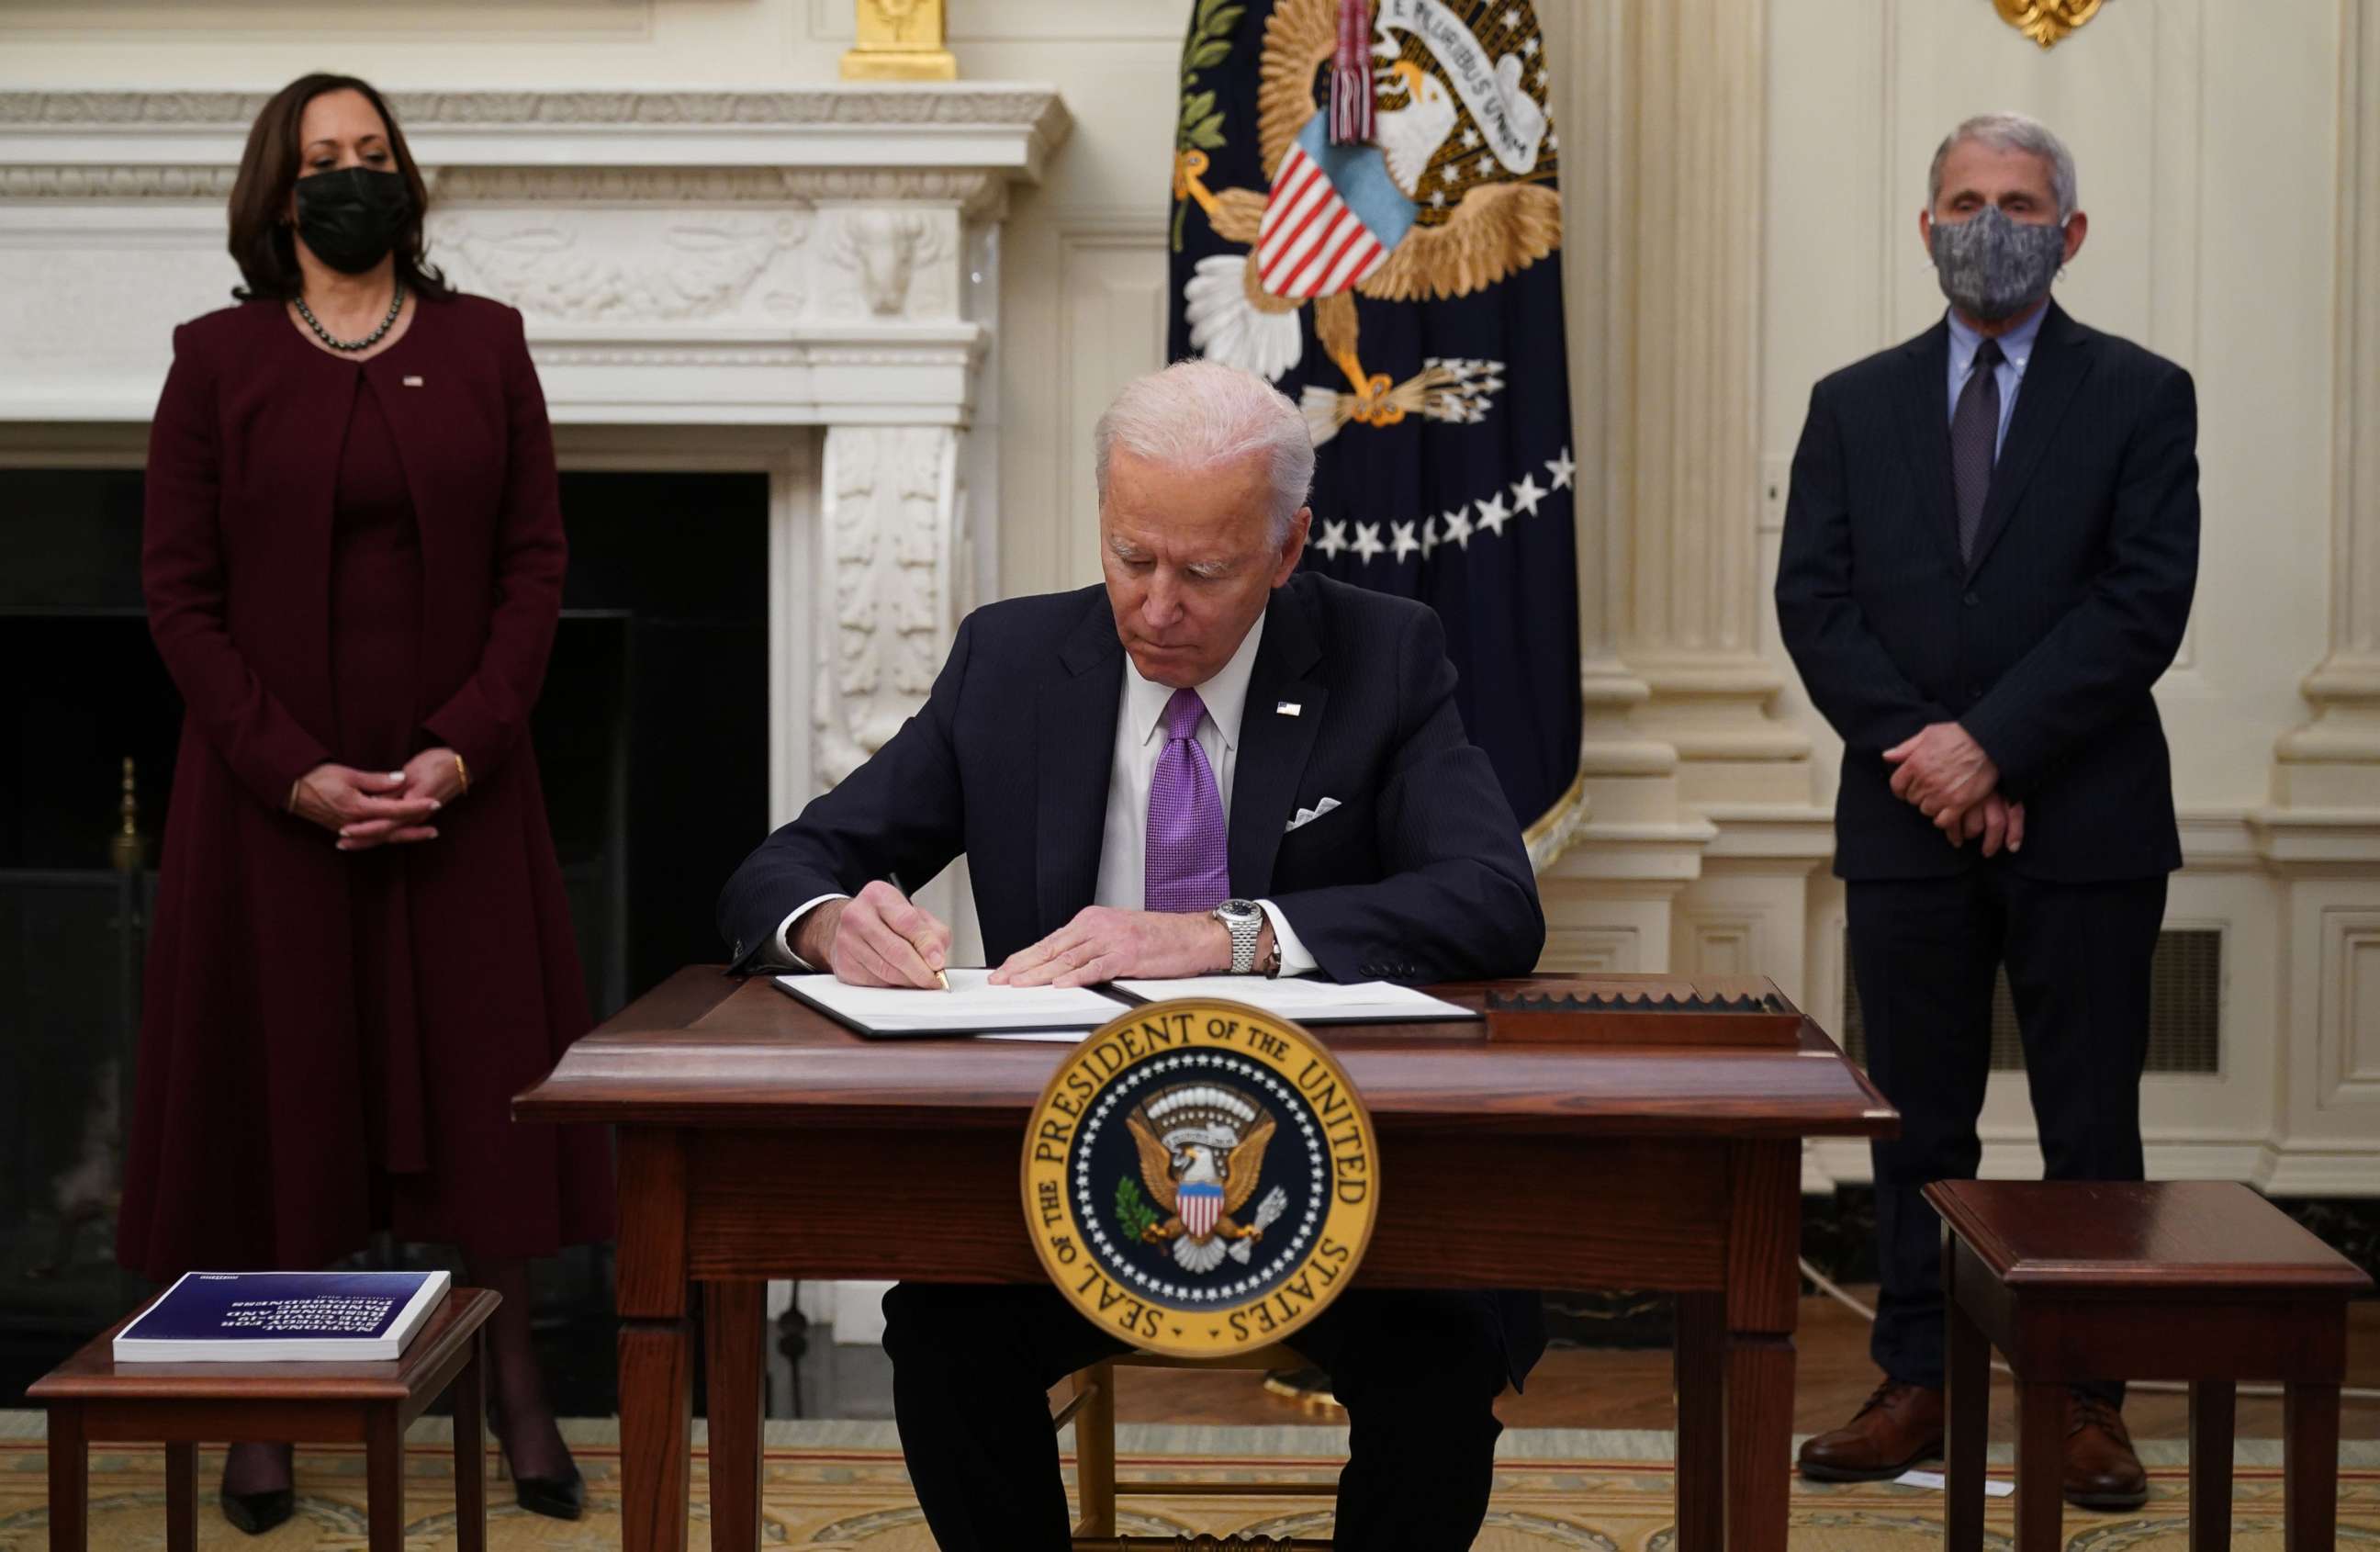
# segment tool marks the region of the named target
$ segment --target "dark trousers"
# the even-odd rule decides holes
[[[1949,879],[1851,881],[1847,887],[1849,944],[1865,1031],[1869,1075],[1903,1117],[1899,1137],[1873,1144],[1881,1288],[1871,1355],[1890,1379],[1938,1388],[1944,1379],[1944,1320],[1939,1219],[1919,1193],[1929,1181],[1974,1178],[1982,1151],[1977,1131],[1989,1066],[1989,1018],[1996,970],[2005,963],[2018,1016],[2030,1094],[2049,1180],[2140,1181],[2144,1175],[2138,1100],[2147,1046],[2149,972],[2167,896],[2167,879],[2065,884],[2023,878],[1997,858]],[[2119,1400],[2119,1385],[2091,1387]]]
[[[896,1417],[909,1473],[936,1546],[943,1552],[1064,1552],[1072,1531],[1046,1391],[1062,1376],[1126,1350],[1044,1285],[983,1286],[899,1283],[885,1296],[885,1346],[893,1362]],[[1334,1537],[1344,1552],[1442,1552],[1473,1545],[1488,1510],[1493,1443],[1501,1429],[1490,1404],[1506,1381],[1507,1362],[1493,1306],[1484,1296],[1429,1291],[1350,1291],[1295,1336],[1293,1347],[1328,1372],[1350,1418],[1351,1455],[1340,1479]]]

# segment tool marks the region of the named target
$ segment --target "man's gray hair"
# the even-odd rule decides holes
[[[2077,208],[2077,174],[2074,159],[2063,141],[2046,126],[2029,116],[2010,111],[1976,115],[1962,122],[1942,141],[1933,158],[1929,176],[1929,209],[1939,207],[1946,160],[1955,146],[1971,139],[1999,150],[2027,152],[2041,158],[2048,168],[2059,223],[2066,221]]]
[[[1285,540],[1292,518],[1305,501],[1315,467],[1315,454],[1305,418],[1287,397],[1257,375],[1219,362],[1187,358],[1128,382],[1099,418],[1095,429],[1095,474],[1099,503],[1106,502],[1111,456],[1118,449],[1151,462],[1177,468],[1205,468],[1260,455],[1266,458],[1272,493],[1271,535],[1276,545]]]

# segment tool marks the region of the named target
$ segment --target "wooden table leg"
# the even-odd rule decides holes
[[[619,1130],[617,1173],[620,1190],[616,1262],[621,1443],[623,1552],[685,1552],[688,1532],[691,1432],[692,1340],[687,1317],[686,1220],[686,1160],[683,1137],[667,1129],[630,1126]]]
[[[1984,1543],[1985,1460],[1990,1400],[1990,1349],[1987,1338],[1959,1302],[1958,1245],[1946,1228],[1943,1239],[1946,1348],[1945,1552],[1981,1552]]]
[[[483,1385],[485,1352],[484,1332],[473,1333],[471,1355],[458,1372],[451,1387],[455,1508],[458,1552],[485,1552],[487,1510],[485,1485],[485,1451],[482,1440]]]
[[[1726,1545],[1730,1552],[1785,1552],[1788,1539],[1795,1352],[1792,1340],[1799,1311],[1800,1143],[1787,1142],[1737,1143],[1730,1148],[1729,1237],[1724,1293],[1727,1328],[1724,1371],[1727,1491]]]
[[[1724,1545],[1727,1485],[1726,1457],[1727,1420],[1726,1369],[1727,1328],[1725,1296],[1718,1292],[1690,1292],[1677,1295],[1675,1320],[1675,1380],[1678,1410],[1675,1486],[1676,1546],[1678,1552],[1720,1552]]]
[[[2063,1383],[2025,1381],[2021,1376],[2017,1382],[2018,1432],[2016,1460],[2016,1552],[2062,1552],[2064,1441],[2069,1397]]]
[[[403,1432],[394,1405],[375,1405],[367,1410],[365,1430],[368,1504],[368,1552],[403,1552],[405,1523]]]
[[[1107,1538],[1116,1535],[1116,1512],[1114,1442],[1115,1418],[1115,1364],[1103,1362],[1073,1376],[1075,1393],[1086,1397],[1073,1420],[1079,1514],[1076,1534]]]
[[[2339,1452],[2339,1386],[2336,1384],[2289,1383],[2284,1389],[2285,1546],[2291,1552],[2313,1552],[2333,1547],[2337,1527],[2337,1496]]]
[[[758,1552],[759,1545],[765,1344],[765,1283],[760,1281],[705,1282],[708,1445],[711,1552]]]
[[[49,1528],[51,1552],[84,1552],[87,1545],[88,1474],[88,1448],[82,1410],[78,1404],[52,1402],[46,1419]]]
[[[2191,1552],[2223,1552],[2230,1544],[2231,1497],[2236,1400],[2235,1384],[2227,1380],[2194,1381],[2190,1386],[2188,1509]]]
[[[198,1490],[197,1474],[197,1445],[191,1442],[169,1442],[165,1447],[165,1474],[167,1503],[166,1545],[169,1552],[195,1552],[197,1538]]]

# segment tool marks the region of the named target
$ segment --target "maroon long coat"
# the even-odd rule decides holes
[[[538,1255],[610,1234],[613,1218],[608,1138],[601,1131],[511,1123],[508,1097],[542,1075],[589,1019],[527,726],[557,624],[566,555],[550,428],[516,311],[469,297],[424,302],[397,345],[359,365],[301,338],[277,302],[236,306],[182,326],[152,428],[145,490],[144,581],[153,638],[187,704],[145,983],[145,1011],[118,1251],[124,1264],[156,1278],[195,1267],[317,1267],[360,1248],[376,1226],[485,1255]],[[294,781],[323,760],[356,761],[336,746],[330,596],[334,503],[345,434],[364,377],[387,416],[418,523],[422,603],[416,748],[450,746],[466,760],[471,785],[435,817],[439,838],[409,847],[404,862],[410,944],[375,950],[351,934],[350,863],[331,832],[285,812]],[[410,979],[429,1168],[391,1177],[371,1155],[377,1113],[358,1026],[358,952],[380,952],[362,981]]]

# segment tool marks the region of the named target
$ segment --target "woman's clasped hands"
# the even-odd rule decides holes
[[[384,845],[436,840],[438,831],[431,820],[443,805],[464,791],[462,769],[454,750],[435,746],[414,755],[400,771],[370,771],[327,761],[301,776],[293,792],[291,812],[335,833],[339,851],[362,851]]]

